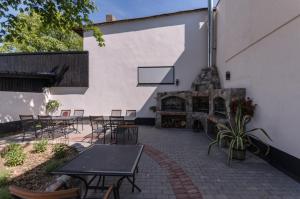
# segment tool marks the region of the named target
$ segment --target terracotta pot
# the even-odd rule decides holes
[[[238,149],[233,149],[232,152],[232,159],[239,160],[245,160],[246,156],[246,149],[242,150]]]

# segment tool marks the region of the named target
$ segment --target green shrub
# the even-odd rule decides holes
[[[1,155],[5,160],[5,164],[8,166],[16,166],[21,165],[23,164],[26,157],[25,152],[24,154],[23,148],[20,144],[12,143],[13,144],[9,144]]]
[[[48,142],[46,139],[43,139],[33,144],[33,146],[34,152],[38,153],[42,153],[46,151],[47,150]]]
[[[13,198],[9,192],[8,187],[0,187],[0,198],[3,199],[13,199]]]
[[[55,158],[60,159],[66,157],[67,151],[66,145],[62,144],[55,144],[53,149],[54,155]]]
[[[44,168],[44,170],[46,173],[50,173],[52,172],[63,164],[63,161],[61,160],[57,160],[53,159],[55,160],[50,160],[46,165]]]
[[[4,158],[9,151],[19,150],[17,149],[21,148],[21,145],[16,143],[12,143],[10,144],[4,148],[4,149],[1,153],[1,157]]]
[[[54,112],[59,108],[60,104],[57,100],[49,100],[47,104],[46,105],[46,109],[47,113],[52,113]]]
[[[5,185],[7,185],[10,175],[10,174],[6,169],[2,169],[1,171],[0,169],[0,187],[1,187]]]

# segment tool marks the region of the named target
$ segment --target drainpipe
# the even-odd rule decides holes
[[[208,0],[208,68],[211,68],[213,64],[212,61],[213,63],[213,0]]]

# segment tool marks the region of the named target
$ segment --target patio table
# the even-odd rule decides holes
[[[58,122],[57,124],[60,125],[66,126],[70,126],[72,123],[73,121],[74,123],[79,116],[52,116],[52,118],[51,116],[52,120]],[[73,125],[73,131],[74,129],[77,133],[81,133],[77,130],[79,129],[76,129]]]
[[[80,154],[72,160],[56,170],[52,174],[68,175],[72,177],[80,179],[84,183],[85,189],[83,196],[85,198],[89,189],[103,189],[108,188],[103,185],[98,187],[101,177],[112,176],[116,176],[120,177],[115,185],[115,193],[117,198],[119,198],[119,189],[124,179],[127,179],[132,186],[132,193],[136,188],[138,191],[142,191],[135,183],[135,175],[141,155],[143,151],[144,145],[116,145],[98,144],[94,144]],[[98,175],[99,179],[96,186],[91,186],[91,184]],[[82,176],[94,176],[88,181]]]

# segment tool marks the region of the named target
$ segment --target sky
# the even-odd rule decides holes
[[[99,10],[96,12],[90,15],[91,19],[95,22],[101,22],[105,21],[105,15],[110,14],[114,15],[118,19],[125,19],[141,17],[173,12],[193,9],[207,7],[207,0],[95,0],[96,3]],[[213,0],[215,4],[218,0]]]

